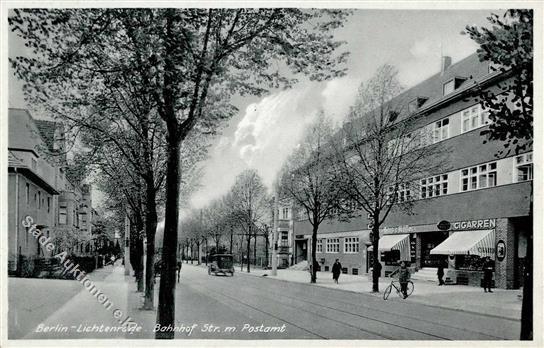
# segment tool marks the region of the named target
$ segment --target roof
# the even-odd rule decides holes
[[[387,103],[392,105],[405,106],[411,101],[417,98],[425,98],[424,103],[420,104],[418,109],[420,113],[424,113],[431,108],[456,96],[462,91],[474,85],[476,81],[480,82],[490,76],[489,69],[489,62],[485,61],[481,63],[476,52],[467,57],[449,66],[443,73],[439,71],[430,77],[414,86],[404,91]],[[460,82],[455,91],[443,96],[443,84],[454,78],[461,78]],[[394,122],[397,123],[408,118],[413,115],[407,107],[402,107],[400,113]],[[364,120],[358,119],[358,123]]]
[[[9,151],[8,152],[8,167],[15,167],[20,168],[27,167],[13,152]]]
[[[8,128],[9,126],[8,139],[8,147],[12,149],[31,151],[38,155],[40,147],[44,147],[45,143],[30,113],[25,109],[20,109],[10,108],[8,113],[9,121]]]
[[[412,100],[418,97],[423,97],[428,98],[420,107],[421,110],[437,102],[442,99],[447,99],[449,95],[443,96],[443,84],[448,81],[456,77],[467,78],[456,89],[462,89],[470,85],[488,75],[489,75],[488,62],[481,62],[478,57],[477,53],[474,53],[447,68],[443,74],[439,72],[418,84],[401,93],[398,97],[393,98],[408,101]]]
[[[55,132],[57,128],[58,124],[57,122],[44,120],[38,120],[34,120],[34,121],[38,129],[41,136],[45,142],[49,150],[52,151],[54,150],[55,136]]]

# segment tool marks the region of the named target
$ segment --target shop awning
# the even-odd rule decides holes
[[[405,261],[410,261],[410,253],[409,234],[398,234],[396,235],[386,235],[382,236],[379,240],[379,244],[378,251],[382,252],[386,251],[399,250],[400,252],[400,260]],[[367,248],[367,251],[371,251],[373,250],[372,246]]]
[[[451,255],[477,255],[481,257],[489,256],[493,258],[495,255],[495,229],[490,230],[479,230],[456,232],[436,247],[430,251],[430,254]]]

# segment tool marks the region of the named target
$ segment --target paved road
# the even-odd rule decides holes
[[[51,318],[62,309],[67,307],[67,303],[76,302],[73,298],[80,294],[84,296],[90,296],[84,292],[82,286],[79,282],[72,280],[44,279],[30,278],[14,278],[10,277],[8,280],[8,299],[9,303],[8,316],[8,335],[9,339],[18,339],[25,338],[26,335],[32,335],[36,327],[41,323],[51,322]],[[96,270],[87,276],[98,284],[103,282],[113,271],[112,265]],[[81,310],[81,305],[77,302],[70,312],[86,312]],[[66,338],[65,335],[51,336],[50,338]],[[74,313],[70,313],[68,320],[74,318]],[[90,305],[94,305],[93,301]],[[56,321],[53,325],[57,325]],[[80,338],[81,336],[73,338]]]
[[[176,333],[176,338],[237,339],[365,339],[440,340],[492,340],[517,339],[519,332],[519,322],[515,320],[440,308],[411,302],[392,296],[388,302],[373,294],[362,294],[276,280],[266,277],[257,277],[237,272],[234,277],[208,276],[204,268],[184,264],[182,271],[182,281],[176,289],[176,326],[186,331]],[[187,327],[197,324],[190,332]],[[264,330],[275,330],[271,332],[258,332]]]

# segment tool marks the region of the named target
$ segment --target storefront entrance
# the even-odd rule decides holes
[[[431,255],[430,251],[447,239],[450,234],[446,231],[439,231],[435,232],[425,233],[420,233],[421,243],[421,268],[430,267],[437,268],[441,262],[445,261],[445,257],[442,255]]]
[[[308,241],[307,239],[303,239],[301,240],[295,240],[295,264],[303,261],[307,260]]]

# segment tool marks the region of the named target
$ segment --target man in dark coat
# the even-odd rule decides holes
[[[484,292],[487,292],[492,293],[493,291],[491,290],[493,274],[494,265],[489,256],[488,255],[485,259],[483,266],[483,274],[484,272],[483,282]]]
[[[445,262],[444,261],[440,261],[439,266],[438,264],[437,274],[439,282],[439,284],[437,285],[441,286],[445,284],[444,280],[443,280],[445,264],[444,264]]]
[[[373,275],[373,280],[378,281],[379,281],[379,276],[380,278],[381,274],[382,267],[380,262],[376,261],[374,264],[375,269],[376,267],[376,272],[373,271],[372,277]]]
[[[182,262],[178,260],[177,263],[177,280],[178,284],[180,280],[180,274],[182,266]]]
[[[335,263],[333,264],[332,271],[334,281],[338,284],[338,280],[341,272],[342,267],[340,261],[339,263],[339,259],[336,259]]]

